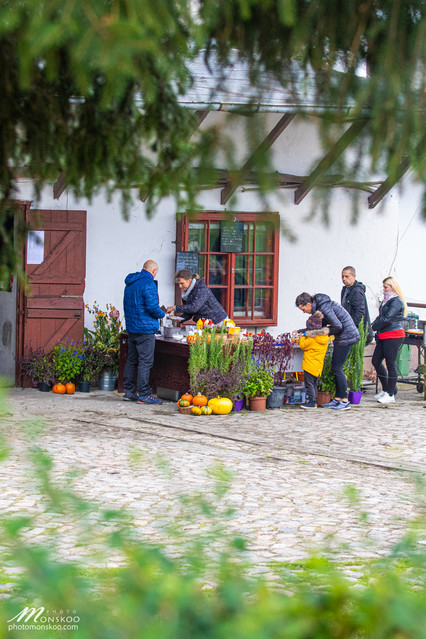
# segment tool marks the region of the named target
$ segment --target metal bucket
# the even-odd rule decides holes
[[[99,381],[99,389],[106,391],[114,391],[115,385],[117,379],[117,375],[111,372],[106,371],[101,374]]]

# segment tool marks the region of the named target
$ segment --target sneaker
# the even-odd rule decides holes
[[[339,411],[345,410],[349,410],[351,407],[349,402],[346,402],[340,401],[334,406],[330,406],[331,409]]]
[[[386,393],[385,391],[381,390],[380,392],[375,395],[375,399],[378,400],[380,400]]]
[[[135,393],[126,392],[123,398],[126,401],[138,401],[139,399],[139,395]]]
[[[308,402],[305,404],[301,404],[300,408],[301,407],[303,409],[316,409],[317,407],[316,403],[314,402]]]
[[[330,408],[335,406],[340,403],[339,402],[339,401],[335,399],[332,399],[332,400],[324,404],[322,404],[322,407]]]
[[[378,399],[378,402],[382,404],[386,404],[395,403],[395,397],[393,396],[391,396],[387,393],[385,393],[382,397]]]
[[[139,396],[138,401],[139,404],[145,404],[143,403],[150,404],[161,404],[163,403],[161,399],[152,395],[148,395],[146,396]]]

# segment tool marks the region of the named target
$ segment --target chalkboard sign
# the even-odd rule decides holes
[[[244,223],[236,221],[232,222],[226,221],[221,221],[221,252],[234,252],[238,253],[243,251],[244,227]]]
[[[185,269],[189,270],[192,274],[199,273],[199,253],[191,251],[189,252],[176,252],[176,273],[180,270]]]

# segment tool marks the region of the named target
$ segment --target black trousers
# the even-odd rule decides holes
[[[128,355],[123,375],[123,386],[126,392],[131,393],[135,393],[135,386],[134,382],[135,370],[137,367],[137,393],[141,396],[146,396],[150,394],[152,390],[149,384],[149,378],[154,359],[155,343],[155,334],[129,334],[128,351]]]
[[[306,394],[306,402],[310,402],[317,403],[318,385],[318,380],[319,378],[308,372],[304,369],[304,378]]]
[[[335,377],[336,385],[336,397],[342,399],[347,398],[347,380],[343,368],[346,360],[353,345],[345,346],[334,345],[331,363],[332,370]]]
[[[372,363],[376,371],[381,383],[383,391],[387,392],[392,397],[395,393],[397,378],[397,370],[396,361],[399,349],[404,341],[403,337],[400,338],[382,339],[376,338],[376,346],[372,358]],[[384,360],[386,363],[386,369],[383,363]]]

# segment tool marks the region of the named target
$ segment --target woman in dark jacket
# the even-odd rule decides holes
[[[312,314],[319,310],[323,315],[323,325],[328,327],[329,334],[334,336],[334,345],[332,359],[332,369],[335,377],[336,385],[336,397],[327,404],[323,405],[336,410],[348,410],[350,405],[347,399],[347,382],[343,367],[351,349],[352,345],[358,342],[360,338],[358,330],[349,314],[341,305],[334,301],[328,296],[324,294],[317,294],[313,296],[305,292],[297,296],[296,301],[296,306],[305,313]]]
[[[182,269],[176,275],[176,281],[182,292],[182,298],[183,304],[166,308],[169,313],[173,311],[179,315],[183,315],[182,322],[192,318],[195,322],[199,319],[210,319],[216,325],[220,324],[228,317],[226,312],[202,279],[200,279],[198,274],[191,274],[190,270]]]
[[[383,286],[384,298],[379,310],[379,315],[372,324],[372,328],[375,332],[376,346],[372,359],[372,364],[376,370],[383,389],[374,397],[382,404],[394,403],[397,378],[396,360],[399,349],[405,338],[405,331],[402,323],[407,310],[405,299],[399,284],[393,277],[383,279]],[[383,363],[384,359],[386,363],[386,369]]]

